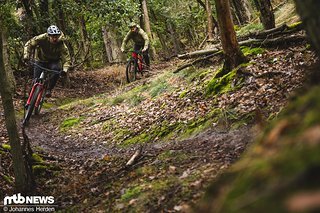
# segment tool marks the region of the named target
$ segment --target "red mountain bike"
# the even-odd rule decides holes
[[[30,63],[33,65],[39,67],[42,71],[40,77],[33,80],[33,85],[29,94],[25,107],[25,113],[22,125],[26,126],[34,110],[34,114],[37,115],[39,114],[41,109],[44,102],[46,91],[48,87],[49,82],[54,74],[61,74],[61,71],[53,70],[45,68],[40,66],[35,63]]]
[[[143,76],[144,69],[146,65],[143,57],[142,52],[140,49],[139,51],[133,50],[131,54],[131,56],[127,63],[126,68],[126,78],[128,83],[132,82],[136,80],[137,80],[137,75],[139,75]]]

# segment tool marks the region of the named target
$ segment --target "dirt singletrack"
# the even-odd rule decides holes
[[[52,107],[43,111],[40,116],[32,117],[29,125],[26,130],[33,148],[52,168],[37,174],[37,191],[45,196],[49,194],[54,196],[60,209],[71,212],[126,212],[133,208],[137,211],[150,212],[160,211],[169,212],[180,211],[199,201],[209,183],[238,159],[241,155],[252,142],[260,129],[252,125],[244,126],[236,130],[229,129],[225,124],[214,124],[214,127],[187,139],[166,141],[132,145],[123,147],[100,139],[102,134],[92,129],[92,133],[88,134],[82,132],[77,134],[69,134],[59,130],[59,125],[64,117],[72,116],[72,111],[65,114],[56,107]],[[304,66],[314,62],[310,50],[301,55],[302,47],[293,49],[270,51],[263,55],[251,57],[255,65],[247,68],[258,78],[250,77],[246,86],[232,94],[225,94],[218,98],[219,108],[231,105],[242,110],[251,110],[262,104],[268,105],[268,114],[277,113],[285,104],[289,93],[301,85],[305,75]],[[127,86],[125,82],[124,66],[114,66],[109,68],[87,72],[75,72],[70,75],[71,81],[71,87],[66,89],[59,83],[48,102],[58,105],[67,99],[80,99],[103,93],[113,94],[128,90],[136,86],[145,84],[150,78],[142,79]],[[157,65],[153,69],[154,75],[166,68],[174,65],[169,62]],[[131,166],[126,166],[127,162],[139,148],[141,152],[139,157]],[[2,125],[1,135],[2,139],[7,142],[7,137]],[[150,195],[144,199],[138,198],[142,194]]]

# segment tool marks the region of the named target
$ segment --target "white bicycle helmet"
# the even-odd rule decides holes
[[[57,26],[53,25],[52,25],[48,27],[47,31],[48,35],[61,35],[61,32]]]

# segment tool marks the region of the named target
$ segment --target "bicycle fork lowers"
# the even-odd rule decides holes
[[[35,114],[39,114],[41,106],[43,102],[44,97],[45,87],[44,83],[42,82],[43,76],[43,72],[40,77],[40,78],[33,80],[35,81],[31,89],[29,96],[27,100],[26,107],[25,105],[26,110],[23,122],[23,125],[26,125],[30,118],[34,110],[35,112]]]

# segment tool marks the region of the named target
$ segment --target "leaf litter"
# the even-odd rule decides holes
[[[301,87],[307,74],[305,70],[316,61],[313,53],[302,46],[287,49],[269,50],[262,54],[250,56],[250,64],[246,67],[245,80],[242,86],[235,90],[212,97],[205,97],[202,79],[194,80],[192,84],[186,84],[182,77],[173,78],[174,90],[165,90],[155,98],[146,93],[141,93],[144,97],[137,105],[133,106],[125,101],[112,105],[95,101],[98,97],[89,104],[71,106],[71,110],[64,110],[56,107],[45,110],[39,117],[33,117],[27,132],[34,150],[51,164],[57,165],[58,171],[47,170],[44,175],[37,177],[39,193],[54,196],[60,209],[67,211],[88,212],[128,211],[133,209],[146,212],[162,211],[173,212],[186,210],[200,199],[208,183],[238,159],[259,132],[248,124],[234,130],[227,125],[219,126],[221,120],[211,124],[205,131],[184,139],[178,137],[182,132],[177,131],[172,137],[165,140],[160,137],[155,137],[147,143],[135,143],[123,146],[122,142],[135,136],[152,132],[152,128],[173,126],[178,123],[187,124],[206,115],[215,108],[239,115],[261,112],[263,119],[277,115],[286,104],[288,99],[297,88]],[[48,101],[58,103],[68,98],[73,99],[88,98],[94,95],[109,99],[137,87],[146,85],[166,69],[176,65],[176,60],[155,65],[151,76],[128,85],[124,83],[124,67],[120,66],[92,71],[77,71],[71,74],[71,88],[65,89],[59,84],[55,91],[54,97]],[[2,177],[13,177],[10,153],[1,148],[0,184],[4,186],[0,196],[13,193],[13,183]],[[60,131],[59,125],[66,118],[84,116],[77,127],[72,127],[66,131]],[[3,110],[0,117],[0,137],[2,145],[8,143],[8,137],[4,125]],[[144,151],[131,166],[124,166],[139,147]],[[23,90],[18,90],[15,99],[15,106],[19,109],[22,103]]]

